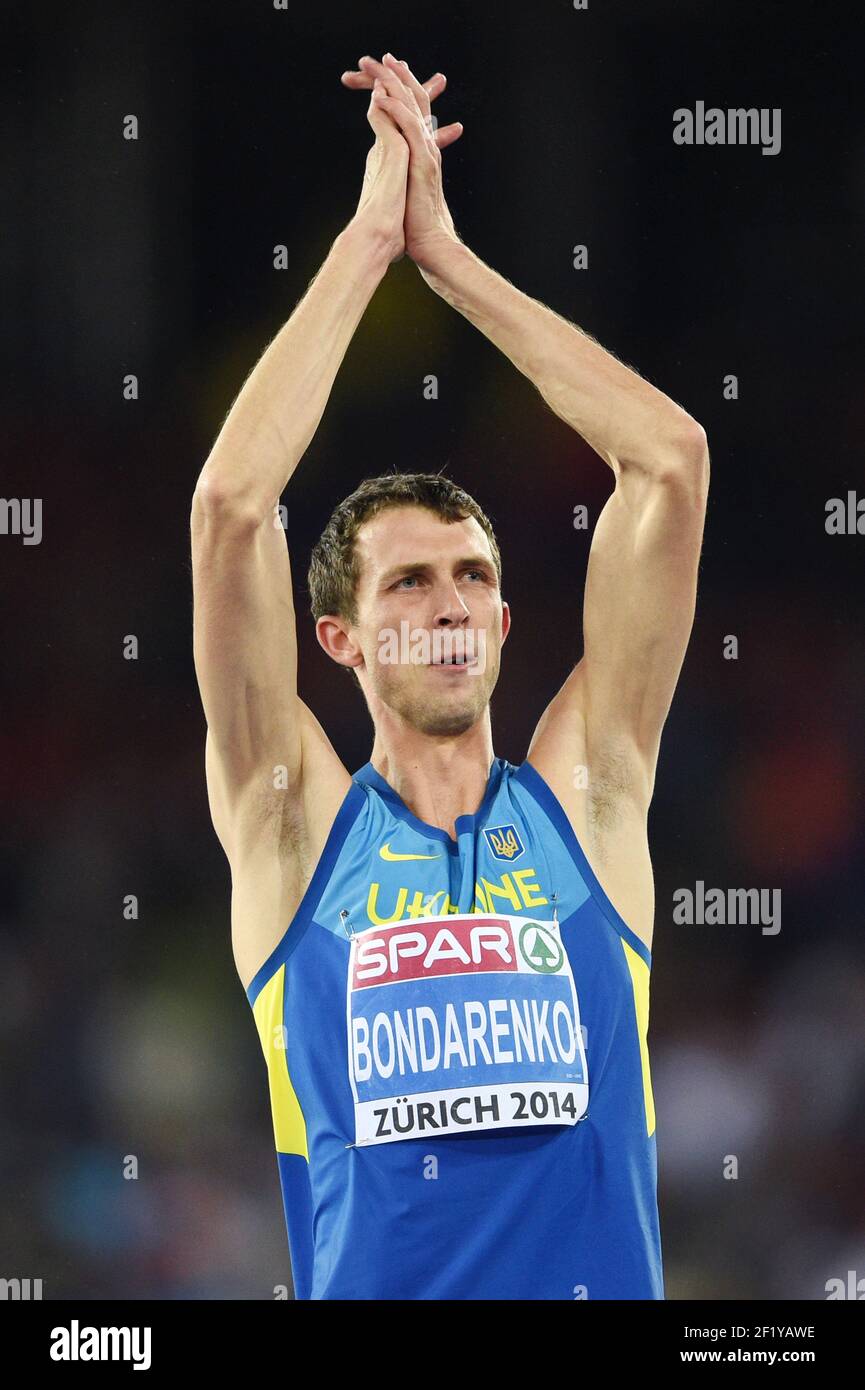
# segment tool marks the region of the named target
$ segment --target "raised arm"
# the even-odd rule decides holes
[[[350,780],[314,717],[298,698],[295,618],[286,538],[276,512],[280,497],[315,433],[348,344],[379,281],[404,250],[403,220],[408,152],[404,140],[372,100],[368,118],[375,133],[356,215],[337,239],[300,303],[258,362],[231,409],[199,477],[192,503],[191,526],[194,608],[194,660],[208,728],[206,758],[209,797],[215,829],[235,869],[247,825],[253,831],[275,786],[279,786],[290,839],[310,797],[309,780],[327,781],[332,800],[342,795]]]
[[[487,335],[534,384],[555,413],[583,437],[613,470],[616,485],[594,528],[586,581],[583,617],[583,657],[543,717],[528,756],[564,800],[573,803],[574,763],[584,762],[598,791],[630,790],[646,808],[651,797],[662,728],[668,713],[692,627],[709,476],[709,460],[705,432],[686,412],[573,325],[511,286],[457,241],[450,242],[425,275],[442,296]]]
[[[570,809],[580,813],[581,790],[575,794],[575,765],[585,764],[595,812],[601,816],[615,795],[626,794],[642,814],[651,798],[660,739],[692,627],[709,473],[705,432],[683,409],[554,311],[524,294],[486,265],[457,236],[442,191],[440,152],[430,121],[430,99],[441,87],[440,75],[421,85],[406,66],[387,55],[381,64],[364,58],[353,85],[380,76],[389,92],[384,107],[409,143],[410,161],[406,215],[406,249],[430,286],[489,338],[534,385],[553,410],[597,451],[615,474],[615,488],[595,526],[584,598],[584,655],[540,721],[528,757]]]

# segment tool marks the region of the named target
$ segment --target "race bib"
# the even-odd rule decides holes
[[[557,923],[521,917],[472,914],[416,919],[369,928],[352,936],[347,987],[348,1055],[355,1114],[355,1144],[379,1144],[414,1138],[541,1125],[575,1125],[588,1104],[588,1077],[575,983]]]

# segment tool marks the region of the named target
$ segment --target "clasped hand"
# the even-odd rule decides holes
[[[431,104],[446,87],[446,77],[439,72],[421,84],[405,62],[386,52],[381,62],[367,56],[360,58],[357,70],[343,72],[341,82],[353,90],[372,90],[367,118],[377,138],[368,156],[357,216],[371,224],[386,241],[391,261],[406,253],[421,269],[433,270],[438,251],[458,238],[443,192],[441,151],[460,137],[464,129],[459,121],[436,129],[431,114]]]

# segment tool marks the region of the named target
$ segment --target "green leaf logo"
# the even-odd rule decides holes
[[[555,973],[560,969],[564,959],[564,952],[558,937],[550,928],[537,923],[528,923],[520,930],[519,945],[522,956],[531,969],[539,973]]]

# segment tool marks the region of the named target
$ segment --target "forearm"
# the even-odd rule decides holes
[[[236,398],[199,478],[199,490],[211,497],[263,515],[273,508],[309,445],[322,416],[343,357],[364,312],[389,263],[386,250],[362,221],[355,217],[335,240],[322,266],[288,320],[265,351]]]
[[[527,296],[482,262],[467,246],[458,240],[444,243],[422,273],[429,286],[485,334],[536,387],[555,413],[572,427],[614,468],[631,466],[648,471],[659,471],[700,445],[700,428],[683,409],[600,346],[592,338],[547,307]]]

